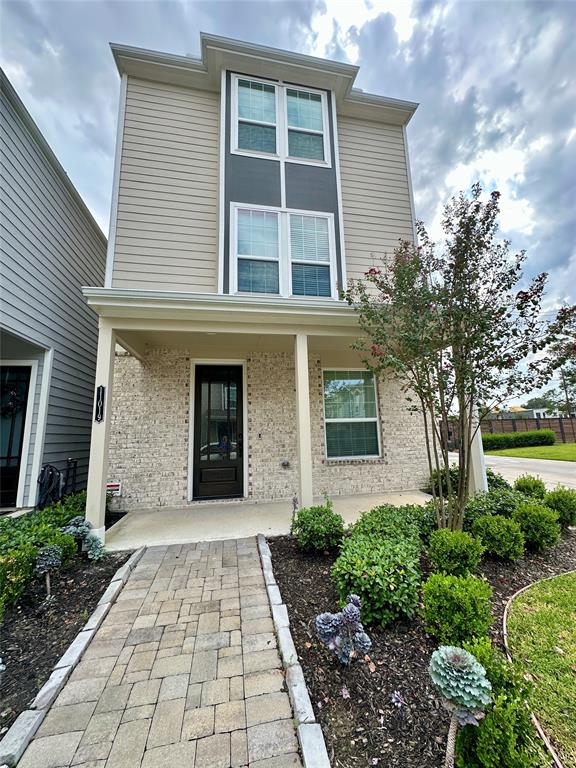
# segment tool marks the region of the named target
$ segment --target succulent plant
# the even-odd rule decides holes
[[[344,664],[349,664],[353,658],[363,656],[370,648],[372,644],[360,621],[360,599],[355,595],[348,595],[346,604],[341,612],[337,613],[326,612],[318,615],[315,620],[316,629],[320,639],[337,657]]]
[[[445,700],[453,704],[456,708],[470,711],[483,710],[490,700],[491,685],[486,676],[485,670],[479,663],[474,656],[463,649],[451,646],[441,646],[432,655],[429,670],[432,680]]]

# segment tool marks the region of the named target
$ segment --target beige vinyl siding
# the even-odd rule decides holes
[[[118,211],[112,287],[217,293],[218,249],[219,127],[220,98],[218,94],[134,79],[128,77],[118,203]]]
[[[402,128],[354,118],[338,116],[338,128],[343,216],[347,277],[356,279],[361,277],[372,265],[377,264],[384,254],[393,252],[400,238],[413,240],[413,224]]]

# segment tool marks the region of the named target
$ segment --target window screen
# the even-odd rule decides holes
[[[238,80],[238,148],[267,153],[276,153],[276,91],[274,86],[246,80]]]
[[[341,458],[379,455],[376,396],[376,390],[373,374],[368,371],[324,371],[324,398],[327,458]]]

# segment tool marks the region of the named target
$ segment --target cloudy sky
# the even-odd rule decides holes
[[[503,192],[501,227],[516,249],[528,249],[528,273],[550,271],[549,305],[576,302],[576,43],[576,2],[497,2],[465,0],[430,2],[383,0],[343,2],[339,0],[235,2],[192,2],[185,0],[80,0],[64,2],[57,0],[1,0],[0,63],[106,234],[108,225],[119,80],[108,45],[110,41],[180,54],[198,55],[200,30],[350,62],[361,65],[357,85],[368,91],[421,103],[408,129],[417,214],[436,230],[441,206],[450,194],[477,180]]]

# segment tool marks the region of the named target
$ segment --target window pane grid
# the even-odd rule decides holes
[[[369,371],[344,370],[346,371],[323,371],[324,401],[327,458],[379,456],[376,392],[373,374]]]
[[[262,83],[244,80],[238,80],[238,115],[240,119],[253,120],[274,125],[276,124],[276,92],[274,86]]]
[[[287,107],[288,125],[291,127],[307,129],[322,132],[323,130],[322,107],[322,99],[320,94],[313,93],[306,91],[300,91],[289,89],[287,91]]]
[[[279,256],[278,239],[278,214],[272,212],[252,210],[238,210],[238,237],[237,252],[239,256],[251,256],[277,260]]]
[[[277,262],[263,261],[257,261],[249,259],[238,258],[238,290],[241,292],[279,294],[279,271]]]
[[[330,275],[330,268],[324,265],[318,266],[306,264],[292,264],[292,294],[299,296],[314,296],[327,297],[331,296]]]

